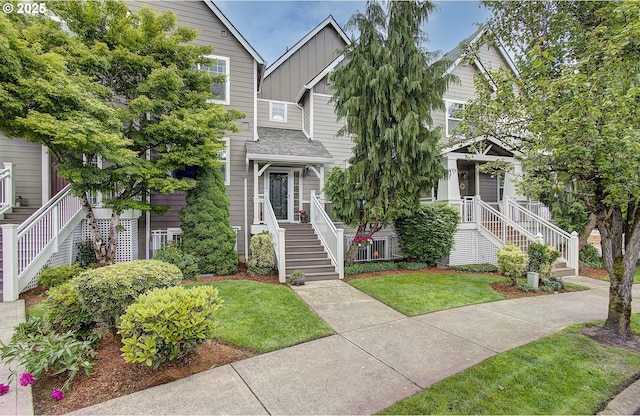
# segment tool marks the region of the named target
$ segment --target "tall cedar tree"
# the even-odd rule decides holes
[[[518,76],[506,71],[492,72],[489,77],[476,79],[477,98],[464,112],[465,123],[460,123],[463,132],[496,137],[520,149],[526,178],[521,184],[523,193],[534,196],[547,196],[551,192],[556,199],[568,205],[577,201],[595,218],[602,240],[603,259],[610,277],[609,314],[602,330],[602,336],[630,341],[631,288],[640,249],[640,131],[640,101],[640,3],[633,1],[612,2],[512,1],[484,3],[494,13],[490,23],[494,36],[500,39],[515,54]]]
[[[345,170],[335,169],[328,176],[325,192],[333,203],[332,212],[346,224],[357,228],[357,235],[370,236],[397,218],[408,215],[418,208],[421,194],[430,189],[445,172],[439,161],[439,148],[440,130],[429,128],[432,124],[431,110],[445,108],[442,96],[453,77],[445,73],[449,62],[435,61],[436,55],[423,50],[420,45],[427,39],[420,27],[427,22],[428,14],[436,8],[430,1],[389,1],[385,12],[381,3],[369,1],[364,14],[356,12],[346,26],[359,32],[360,38],[345,49],[345,64],[334,71],[332,79],[335,94],[333,99],[338,117],[346,121],[345,133],[352,135],[354,143],[353,154]],[[351,265],[357,254],[357,246],[354,242],[348,250],[346,262]]]
[[[229,202],[222,172],[218,169],[210,168],[204,170],[197,175],[198,185],[187,193],[186,206],[180,210],[179,217],[181,221],[183,250],[196,256],[200,272],[221,275],[236,274],[238,264],[238,256],[234,249],[236,236],[230,225],[229,212]]]
[[[0,129],[11,136],[20,137],[45,146],[58,161],[57,174],[70,182],[72,191],[81,198],[86,219],[91,229],[95,252],[100,265],[114,260],[117,246],[117,229],[120,215],[127,209],[163,211],[147,202],[148,191],[166,194],[191,189],[196,183],[192,180],[173,178],[170,172],[190,166],[209,167],[216,165],[217,153],[223,146],[218,139],[227,131],[237,131],[235,121],[244,116],[236,111],[225,111],[221,105],[210,104],[212,82],[224,80],[193,69],[197,63],[210,63],[203,56],[211,53],[213,48],[188,44],[197,36],[197,31],[177,26],[174,13],[158,15],[145,8],[138,13],[130,13],[122,1],[74,1],[70,2],[46,2],[47,8],[61,18],[69,29],[63,29],[60,22],[41,15],[0,14],[0,63]],[[105,237],[98,228],[90,199],[98,192],[102,193],[104,206],[112,208],[109,232]],[[102,160],[102,168],[88,162]]]

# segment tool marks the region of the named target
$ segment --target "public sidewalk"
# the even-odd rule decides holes
[[[33,415],[33,410],[31,390],[31,386],[25,387],[19,386],[16,378],[10,385],[10,392],[0,397],[0,415]],[[0,341],[6,344],[10,341],[13,333],[13,328],[20,323],[25,322],[25,317],[26,313],[23,299],[15,302],[0,302]],[[0,383],[7,384],[7,380],[10,373],[9,367],[0,362]]]
[[[499,353],[539,339],[572,324],[605,318],[608,304],[608,283],[580,277],[572,277],[565,280],[589,286],[593,290],[496,302],[458,308],[410,318],[404,316],[341,281],[312,282],[294,289],[313,309],[335,329],[335,335],[247,359],[207,371],[187,378],[79,410],[75,414],[354,414],[372,414],[437,382]],[[635,299],[640,296],[639,286],[634,292]],[[634,310],[640,309],[640,303],[634,302]]]

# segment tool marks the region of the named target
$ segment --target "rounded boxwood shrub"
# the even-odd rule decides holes
[[[513,285],[517,285],[517,279],[523,275],[526,269],[527,263],[527,257],[517,245],[510,243],[506,243],[503,249],[497,251],[497,259],[499,271],[502,274],[508,277],[511,281]]]
[[[125,311],[127,307],[135,302],[138,296],[151,289],[168,287],[178,285],[183,277],[179,269],[175,266],[168,263],[156,260],[138,260],[129,262],[118,263],[104,267],[86,271],[73,280],[83,305],[92,315],[95,321],[110,328],[115,328],[118,319]]]
[[[83,270],[78,263],[73,263],[75,264],[49,267],[44,267],[36,279],[37,283],[48,289],[62,284],[79,275]]]
[[[193,255],[185,252],[179,247],[174,244],[168,244],[156,252],[152,259],[156,260],[163,261],[174,265],[178,267],[182,273],[185,279],[194,280],[199,280],[199,270],[197,260]]]
[[[72,331],[82,338],[86,338],[91,332],[95,325],[93,317],[87,310],[82,303],[75,287],[74,281],[70,281],[58,286],[50,289],[48,298],[45,303],[46,307],[45,319],[53,330],[62,333]]]
[[[454,235],[460,220],[460,214],[456,209],[440,203],[428,203],[420,206],[419,210],[412,215],[395,221],[395,226],[399,239],[399,243],[405,256],[416,261],[434,265],[442,258],[448,256],[454,243]]]
[[[196,346],[213,338],[217,324],[214,318],[220,306],[221,301],[217,289],[210,286],[201,286],[190,289],[181,286],[152,290],[140,296],[136,302],[128,307],[121,320],[119,333],[122,337],[124,361],[144,364],[156,368],[163,363],[182,357],[194,350]]]

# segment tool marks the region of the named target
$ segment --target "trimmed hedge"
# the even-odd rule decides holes
[[[397,271],[397,264],[392,262],[375,262],[371,263],[360,263],[351,265],[344,268],[344,275],[354,275],[358,274],[375,272],[384,271]]]
[[[452,265],[448,266],[448,268],[455,271],[468,272],[498,272],[498,267],[492,264],[488,263],[483,263],[481,264],[476,264],[456,265]]]
[[[127,307],[135,302],[138,296],[152,289],[174,286],[178,285],[184,276],[176,266],[157,260],[137,260],[129,262],[118,263],[104,267],[86,271],[73,280],[83,305],[92,315],[96,322],[115,329],[118,318],[125,313]]]
[[[526,270],[527,262],[527,257],[517,245],[508,243],[502,249],[497,251],[497,260],[500,273],[508,277],[511,281],[513,285],[517,285],[517,278],[522,276]]]
[[[196,257],[186,252],[174,244],[169,244],[159,249],[154,255],[152,259],[166,262],[174,265],[178,267],[182,273],[185,279],[194,280],[199,280],[199,273],[198,263]]]
[[[247,265],[250,271],[253,271],[257,274],[263,274],[259,272],[264,272],[268,269],[275,269],[275,254],[273,248],[272,236],[267,230],[251,237],[250,246],[251,256],[248,258]]]
[[[55,287],[67,282],[81,273],[83,269],[79,264],[75,263],[74,264],[49,267],[45,267],[39,274],[36,279],[37,283],[48,289],[49,288]]]
[[[45,301],[46,307],[45,319],[53,330],[62,333],[72,331],[82,338],[86,338],[95,326],[93,315],[87,311],[81,301],[74,281],[70,281],[58,286],[50,289],[48,299]]]

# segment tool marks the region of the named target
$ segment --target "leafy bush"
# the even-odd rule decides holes
[[[359,263],[344,267],[344,275],[352,275],[382,271],[397,271],[397,264],[392,262],[373,262],[371,263]]]
[[[79,371],[84,370],[87,375],[91,373],[95,360],[96,353],[93,346],[100,337],[95,334],[92,339],[82,340],[76,339],[72,332],[60,333],[53,331],[47,333],[46,324],[41,318],[31,318],[30,320],[15,327],[11,340],[8,344],[0,343],[0,356],[7,365],[15,361],[20,368],[38,378],[43,372],[50,372],[54,374],[68,373],[63,389],[68,385]],[[10,368],[11,378],[15,376],[17,370]]]
[[[77,252],[75,261],[81,265],[79,266],[86,268],[91,267],[97,263],[95,252],[93,246],[93,242],[89,240],[87,240],[76,243]]]
[[[251,237],[250,246],[251,256],[248,258],[247,265],[250,268],[275,269],[275,260],[274,262],[275,254],[273,248],[272,237],[270,233],[265,231]]]
[[[182,279],[182,274],[176,266],[156,260],[136,260],[138,261],[125,262],[86,271],[73,280],[83,305],[92,315],[95,321],[110,328],[115,328],[118,319],[125,311],[128,306],[135,302],[138,296],[151,289],[168,287],[178,285]]]
[[[268,276],[274,274],[274,270],[273,268],[265,267],[252,266],[248,266],[248,270],[256,275],[261,276]]]
[[[86,339],[90,334],[95,325],[93,317],[83,305],[76,289],[74,281],[70,281],[58,286],[50,289],[48,298],[45,303],[46,307],[45,319],[53,330],[61,333],[71,331],[75,332],[80,338]]]
[[[543,290],[548,291],[559,292],[563,290],[566,286],[566,284],[563,280],[562,278],[555,277],[551,277],[543,280],[543,284],[541,288]]]
[[[547,278],[553,275],[555,261],[560,257],[560,253],[554,248],[550,246],[538,243],[531,243],[528,248],[528,270],[531,272],[535,272],[539,273],[541,278]]]
[[[182,246],[183,250],[195,256],[201,273],[212,273],[218,275],[228,275],[237,273],[238,263],[238,255],[234,248],[236,243],[236,234],[230,225],[229,212],[229,201],[223,176],[219,168],[211,168],[198,171],[196,187],[187,192],[186,206],[180,210],[178,215],[182,225]]]
[[[196,257],[190,254],[185,252],[180,248],[173,244],[166,245],[156,252],[152,259],[162,261],[172,264],[178,267],[182,273],[185,279],[194,280],[198,280],[199,276],[198,271],[199,271],[198,264]]]
[[[579,252],[579,256],[580,262],[584,265],[588,267],[597,268],[604,268],[604,262],[598,250],[595,246],[588,242]]]
[[[455,271],[468,272],[498,272],[498,267],[492,264],[488,263],[482,263],[480,264],[453,265],[448,266],[448,268]]]
[[[534,293],[539,291],[539,289],[526,283],[522,284],[518,284],[518,287],[521,291]]]
[[[210,286],[201,286],[190,289],[180,286],[152,290],[140,296],[136,302],[129,306],[122,317],[119,332],[122,336],[123,345],[122,350],[125,361],[140,363],[156,368],[165,362],[180,358],[194,350],[196,346],[214,337],[214,331],[217,325],[214,318],[221,302],[217,289]]]
[[[420,262],[399,262],[398,264],[402,269],[409,270],[421,270],[430,267],[429,264]]]
[[[288,284],[296,286],[297,285],[303,285],[306,281],[306,275],[303,271],[299,270],[294,270],[291,274],[288,280]]]
[[[36,279],[37,283],[48,289],[62,284],[79,275],[83,270],[78,263],[73,263],[75,264],[49,267],[45,267],[40,273]]]
[[[420,262],[424,262],[430,265],[435,265],[440,259],[449,255],[454,242],[454,234],[460,219],[459,212],[453,208],[439,203],[422,204],[414,215],[396,220],[395,227],[399,237],[399,243],[405,256]]]
[[[502,249],[497,251],[497,260],[500,273],[510,278],[513,285],[517,285],[517,278],[522,276],[525,271],[527,259],[526,256],[519,247],[514,244],[508,243]]]

